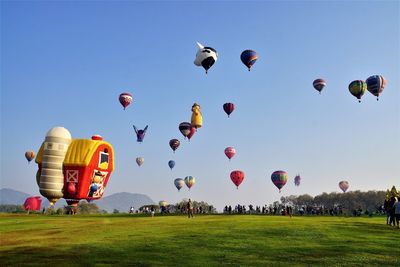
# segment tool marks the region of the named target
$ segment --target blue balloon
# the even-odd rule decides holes
[[[168,162],[168,164],[171,170],[173,169],[175,165],[175,161],[171,160]]]
[[[246,50],[242,52],[240,57],[243,64],[247,66],[249,71],[253,65],[257,60],[258,59],[258,55],[256,51],[252,50]]]
[[[90,190],[91,192],[95,192],[99,189],[98,188],[97,184],[92,184]]]

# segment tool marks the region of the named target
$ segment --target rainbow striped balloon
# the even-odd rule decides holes
[[[279,192],[281,192],[281,188],[287,183],[288,177],[288,173],[284,171],[279,170],[272,173],[271,178],[271,179],[274,184],[279,190]]]
[[[192,176],[189,176],[185,177],[185,183],[186,185],[189,189],[190,191],[190,189],[195,183],[195,178]]]

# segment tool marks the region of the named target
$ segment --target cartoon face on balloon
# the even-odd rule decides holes
[[[211,67],[217,60],[218,55],[217,51],[213,48],[209,47],[205,47],[201,44],[197,42],[198,48],[198,49],[194,63],[197,66],[201,66],[206,70],[206,74]]]
[[[145,136],[146,132],[148,128],[148,126],[147,126],[142,130],[138,130],[134,124],[133,127],[137,136],[137,142],[143,142],[143,140]]]

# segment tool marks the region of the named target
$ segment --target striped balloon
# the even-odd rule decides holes
[[[340,181],[339,183],[339,187],[344,193],[348,190],[349,186],[349,183],[346,181]]]
[[[374,75],[367,78],[366,82],[367,86],[367,90],[372,94],[377,97],[377,100],[379,100],[379,96],[382,92],[384,89],[386,85],[386,81],[384,77],[380,75]]]
[[[288,173],[280,170],[281,171],[276,171],[272,173],[271,178],[271,179],[274,184],[279,190],[279,192],[281,192],[281,188],[287,183],[288,177]]]
[[[360,80],[354,80],[356,81],[352,81],[349,85],[349,89],[350,93],[354,96],[361,102],[361,98],[364,94],[367,88],[367,84],[364,81]]]
[[[313,81],[313,86],[321,95],[321,92],[326,85],[326,81],[323,79],[320,78]]]
[[[225,112],[228,116],[229,117],[232,112],[233,112],[235,107],[233,103],[225,103],[223,106],[223,108]]]
[[[185,183],[186,185],[189,189],[190,191],[190,189],[195,183],[195,178],[191,176],[187,176],[186,178],[185,176]]]
[[[246,50],[242,52],[240,57],[243,64],[247,66],[248,70],[250,71],[251,68],[257,60],[258,59],[258,55],[256,51],[252,50]]]

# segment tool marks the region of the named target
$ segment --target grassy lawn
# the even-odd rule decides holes
[[[4,215],[0,216],[0,235],[1,241],[0,266],[13,266],[17,265],[32,266],[36,265],[45,266],[190,266],[341,266],[400,266],[400,230],[387,226],[384,218],[296,217],[244,215],[231,215],[196,216],[193,220],[182,216],[170,216],[142,217],[125,215],[61,216],[26,215]]]

